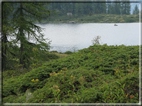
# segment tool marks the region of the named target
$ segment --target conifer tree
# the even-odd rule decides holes
[[[136,5],[133,11],[133,14],[139,14],[139,10],[137,5]]]
[[[130,13],[131,6],[130,5],[130,1],[128,0],[124,1],[126,2],[121,1],[121,14],[124,14],[129,15]]]
[[[6,65],[8,56],[7,57],[8,47],[8,42],[10,44],[8,40],[8,35],[10,35],[10,33],[11,33],[13,29],[10,23],[11,19],[10,18],[11,13],[13,8],[12,7],[10,4],[11,3],[5,3],[7,4],[2,4],[2,12],[3,10],[2,15],[2,35],[1,39],[2,43],[2,70],[6,69]]]
[[[21,61],[19,61],[21,65],[23,65],[24,68],[28,66],[30,59],[29,61],[30,57],[29,54],[30,46],[32,46],[30,40],[34,40],[33,39],[38,43],[43,44],[43,41],[45,41],[44,37],[43,39],[43,34],[40,32],[42,31],[40,27],[35,24],[36,21],[40,21],[43,17],[46,18],[49,13],[50,12],[44,9],[46,8],[43,8],[43,4],[37,3],[19,3],[18,2],[17,7],[14,13],[14,19],[13,17],[14,27],[17,32],[16,35],[16,40],[20,42],[20,51],[19,60]]]
[[[49,13],[50,14],[48,10],[44,7],[43,3],[34,2],[26,3],[18,2],[20,3],[10,3],[10,5],[14,5],[14,8],[10,17],[11,17],[11,23],[14,30],[11,33],[15,39],[10,42],[12,42],[18,45],[20,49],[19,50],[19,62],[22,66],[23,68],[27,68],[29,65],[30,60],[30,56],[32,56],[31,52],[32,54],[31,48],[37,45],[39,45],[35,47],[38,47],[42,49],[49,49],[49,44],[47,43],[46,42],[44,38],[43,38],[44,36],[41,31],[43,30],[36,24],[36,22],[40,22],[43,18],[48,18]],[[7,14],[3,14],[3,17],[7,17]],[[3,2],[3,5],[6,5],[7,3],[8,2]],[[6,24],[5,22],[3,25],[3,28]],[[3,12],[5,11],[3,8]],[[4,19],[3,21],[4,23]]]

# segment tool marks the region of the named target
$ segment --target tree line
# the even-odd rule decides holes
[[[50,10],[55,12],[52,12],[57,14],[56,15],[65,15],[68,13],[72,13],[74,15],[84,15],[101,14],[113,14],[124,15],[128,15],[132,13],[130,13],[131,9],[131,4],[129,0],[126,1],[122,0],[116,0],[114,1],[110,0],[106,0],[108,1],[100,2],[86,2],[82,3],[70,2],[64,2],[66,3],[61,2],[57,3],[58,2],[52,3],[51,3],[46,7]],[[135,14],[139,12],[137,11],[139,11],[137,7],[133,10],[137,12],[132,12]],[[55,15],[55,14],[52,14],[54,15]]]

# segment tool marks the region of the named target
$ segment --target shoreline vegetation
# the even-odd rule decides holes
[[[84,15],[78,16],[74,15],[70,16],[63,15],[65,16],[49,16],[48,19],[46,19],[42,20],[43,25],[44,24],[51,23],[130,23],[139,22],[139,16],[138,14],[134,15],[123,15],[107,14],[95,14],[93,15]]]

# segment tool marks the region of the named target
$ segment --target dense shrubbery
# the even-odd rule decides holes
[[[117,46],[95,45],[85,49],[83,49],[77,52],[71,54],[67,57],[53,60],[43,64],[42,67],[37,68],[30,71],[22,75],[13,77],[6,79],[4,79],[8,77],[4,77],[3,84],[3,94],[2,94],[4,102],[21,102],[26,103],[24,102],[47,103],[53,103],[57,102],[66,103],[137,103],[138,101],[139,81],[138,77],[139,71],[138,73],[139,67],[139,46],[123,46],[125,45]],[[32,95],[28,98],[26,93],[29,89]]]
[[[68,51],[66,51],[65,54],[72,54],[74,52]]]
[[[44,81],[47,77],[48,79],[50,75],[49,75],[53,70],[47,67],[41,67],[37,69],[35,69],[23,75],[18,76],[10,78],[7,80],[6,81],[4,80],[3,92],[2,96],[4,97],[12,94],[19,95],[17,94],[22,93],[24,92],[29,88],[34,89],[32,90],[36,90],[38,88],[42,87],[44,83]],[[37,84],[32,82],[32,79],[37,79],[41,82]]]

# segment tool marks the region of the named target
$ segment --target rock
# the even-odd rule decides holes
[[[30,89],[27,89],[25,93],[26,93],[26,102],[33,97],[32,93]]]

